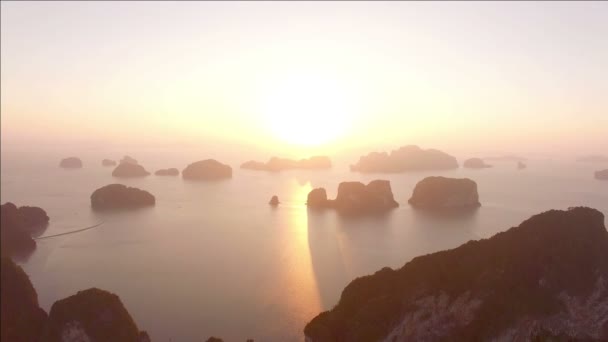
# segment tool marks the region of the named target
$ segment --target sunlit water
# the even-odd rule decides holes
[[[329,171],[294,171],[270,173],[237,169],[239,160],[230,161],[234,170],[233,179],[219,182],[187,182],[178,177],[151,176],[141,179],[112,179],[111,169],[100,166],[101,158],[121,156],[91,152],[80,154],[86,166],[81,170],[65,170],[57,167],[59,158],[67,155],[43,153],[33,156],[2,154],[1,201],[43,207],[52,219],[43,235],[57,234],[103,222],[99,227],[79,233],[38,241],[37,251],[21,262],[36,288],[42,306],[48,311],[54,301],[90,287],[98,287],[118,294],[140,327],[150,333],[154,341],[203,341],[212,334],[230,341],[244,341],[247,337],[260,341],[297,341],[303,339],[303,326],[316,314],[335,305],[343,288],[353,279],[387,266],[397,268],[416,256],[457,246],[471,239],[485,238],[518,224],[531,215],[553,208],[560,209],[581,205],[594,207],[608,214],[608,182],[593,180],[593,172],[608,165],[530,160],[526,170],[517,171],[514,163],[500,162],[493,169],[365,175],[349,172],[346,164],[339,164]],[[384,217],[354,220],[342,218],[332,212],[310,213],[304,204],[308,191],[315,187],[326,187],[331,198],[335,196],[338,183],[347,180],[369,181],[374,179],[390,179],[396,200],[402,205]],[[478,183],[482,207],[474,214],[458,217],[433,217],[415,211],[406,204],[416,182],[429,175],[471,178]],[[90,208],[89,196],[96,189],[109,183],[121,183],[151,191],[157,198],[156,207],[121,213],[95,213]],[[184,167],[188,162],[206,158],[147,151],[133,154],[150,172],[162,167]],[[275,193],[283,203],[275,210],[266,203]]]

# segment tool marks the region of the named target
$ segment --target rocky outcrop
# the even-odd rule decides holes
[[[189,180],[216,180],[230,178],[232,177],[232,168],[213,159],[208,159],[189,164],[182,172],[182,178]]]
[[[138,164],[138,161],[132,157],[127,155],[126,155],[118,162],[121,164],[125,163],[134,164]]]
[[[140,337],[140,331],[118,296],[109,292],[95,288],[87,289],[74,295],[58,301],[53,304],[49,313],[48,320],[42,337],[43,341],[53,342],[74,341],[138,341]]]
[[[527,166],[525,163],[524,163],[520,161],[518,161],[517,164],[517,168],[518,170],[522,170],[528,167]]]
[[[117,165],[116,161],[108,159],[103,159],[102,162],[102,166],[110,167],[111,166],[115,166]]]
[[[0,331],[0,341],[31,342],[37,342],[42,331],[47,317],[46,312],[39,306],[37,294],[29,278],[22,268],[14,263],[9,257],[1,257],[0,312],[0,320],[1,324]]]
[[[155,197],[147,191],[136,188],[130,187],[120,184],[110,184],[94,191],[90,197],[92,208],[97,210],[112,209],[126,209],[143,207],[155,205]]]
[[[458,163],[455,157],[449,155],[441,151],[433,149],[424,150],[414,145],[409,145],[393,151],[389,154],[385,152],[373,152],[365,156],[360,157],[359,162],[351,166],[351,171],[366,172],[402,172],[416,170],[441,170],[458,168]]]
[[[160,176],[178,176],[179,174],[179,170],[176,168],[170,168],[166,169],[161,169],[156,171],[155,174],[155,175]]]
[[[293,169],[328,169],[332,167],[331,160],[326,156],[314,156],[307,159],[294,160],[282,158],[272,157],[269,161],[265,163],[254,161],[250,161],[243,163],[240,167],[244,169],[270,171],[274,172],[279,171]]]
[[[69,157],[61,160],[59,166],[62,168],[82,168],[83,164],[82,162],[79,158],[75,157]]]
[[[532,217],[518,226],[484,240],[471,241],[457,248],[415,258],[396,271],[386,267],[372,275],[355,279],[344,290],[337,305],[331,310],[317,315],[304,329],[307,340],[312,342],[333,341],[534,341],[560,337],[560,341],[604,341],[608,339],[608,237],[602,213],[594,209],[577,207],[566,211],[552,210]]]
[[[134,164],[129,162],[120,163],[113,171],[112,174],[113,177],[125,178],[140,177],[144,177],[150,175],[150,172],[146,171],[144,167],[138,164]]]
[[[601,180],[608,180],[608,169],[606,169],[604,170],[596,171],[594,175],[596,179]]]
[[[427,177],[416,184],[412,196],[408,201],[410,205],[417,208],[434,210],[451,209],[460,209],[475,208],[480,206],[479,198],[477,190],[477,184],[473,181],[467,178],[460,179],[441,177]]]
[[[381,212],[398,207],[400,205],[394,200],[389,180],[375,180],[366,185],[360,182],[343,182],[339,184],[337,196],[335,200],[328,200],[325,189],[321,188],[313,189],[308,195],[307,205],[312,208],[333,208],[344,214],[361,214]]]
[[[276,205],[280,204],[278,197],[279,196],[274,195],[269,202],[269,204],[273,206],[278,206]]]
[[[464,161],[463,166],[465,168],[478,169],[487,168],[491,168],[492,166],[493,165],[486,164],[483,159],[479,158],[471,158]]]
[[[0,221],[0,248],[2,251],[2,255],[8,256],[20,254],[26,254],[32,252],[36,247],[36,242],[32,239],[31,234],[41,229],[45,228],[49,221],[49,217],[42,208],[25,206],[18,208],[12,203],[8,202],[1,206]]]

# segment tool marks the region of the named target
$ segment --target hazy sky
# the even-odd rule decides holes
[[[1,2],[1,142],[149,144],[202,144],[208,141],[252,145],[271,154],[302,154],[358,148],[366,151],[411,144],[460,151],[599,153],[608,151],[608,2],[498,2],[478,3],[348,2],[323,3],[317,2],[173,2]]]

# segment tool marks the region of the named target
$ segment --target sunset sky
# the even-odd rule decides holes
[[[411,144],[457,151],[485,151],[567,153],[602,153],[608,150],[608,3],[490,2],[486,3],[342,2],[329,3],[283,2],[178,2],[96,2],[1,2],[1,142],[18,145],[27,142],[113,144],[202,144],[211,141],[254,146],[271,154],[289,155],[339,151],[356,148],[363,152]]]

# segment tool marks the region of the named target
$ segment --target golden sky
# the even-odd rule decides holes
[[[3,143],[76,142],[136,144],[203,143],[211,141],[254,146],[271,154],[291,155],[359,149],[364,152],[410,144],[461,151],[557,152],[608,152],[608,3],[542,2],[530,3],[298,2],[129,2],[1,2],[1,135]]]

